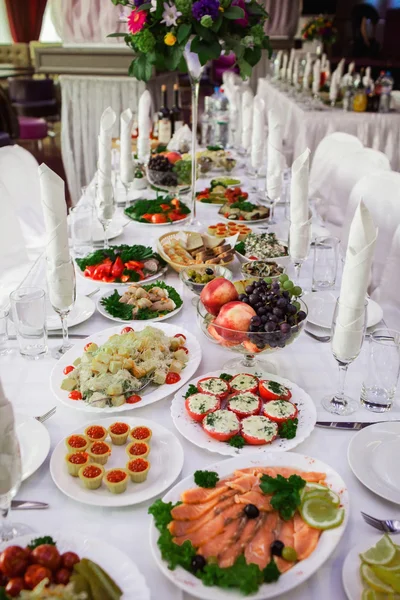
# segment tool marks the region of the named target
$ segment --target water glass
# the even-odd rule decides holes
[[[367,370],[363,381],[361,393],[361,404],[366,408],[374,412],[384,412],[391,409],[399,378],[400,370],[400,332],[394,330],[381,328],[374,331],[371,335],[369,343],[369,352]]]
[[[14,325],[21,355],[29,359],[35,360],[41,358],[47,351],[46,309],[45,296],[45,290],[35,287],[21,287],[10,294],[11,306]]]
[[[330,236],[321,236],[314,239],[314,257],[312,283],[312,291],[324,290],[333,288],[335,286],[337,274],[339,249],[340,240],[336,237]]]
[[[9,353],[9,349],[7,348],[8,334],[8,324],[9,310],[2,308],[0,308],[0,355],[5,355]]]
[[[72,234],[73,249],[76,256],[80,257],[85,256],[93,251],[93,222],[94,212],[93,205],[86,202],[82,202],[70,210],[71,236]]]

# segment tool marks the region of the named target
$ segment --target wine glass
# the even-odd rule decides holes
[[[53,358],[59,359],[73,346],[69,343],[67,318],[74,305],[76,298],[76,282],[74,265],[72,259],[70,261],[54,267],[49,261],[47,265],[47,273],[49,297],[53,310],[59,315],[61,320],[62,334],[63,339],[61,347],[52,351]]]
[[[7,542],[17,537],[31,533],[33,530],[29,527],[23,524],[15,523],[10,523],[8,519],[12,500],[16,495],[20,487],[22,476],[22,471],[20,450],[18,440],[14,428],[9,429],[2,437],[1,443],[2,451],[0,453],[0,509],[2,517],[2,521],[0,525],[0,543]],[[2,450],[6,448],[6,451]]]
[[[115,202],[114,191],[111,182],[100,184],[98,180],[96,185],[95,202],[96,215],[102,226],[104,231],[104,248],[108,250],[109,246],[108,229],[112,221],[116,209]]]
[[[128,195],[130,187],[133,181],[133,176],[132,174],[132,178],[125,178],[121,172],[120,175],[120,179],[125,192],[125,208],[128,208],[130,204],[129,203]]]
[[[296,277],[296,282],[299,283],[301,268],[309,254],[312,234],[312,217],[310,212],[309,214],[309,219],[301,225],[299,225],[290,221],[289,236],[289,254],[294,266]]]
[[[337,299],[334,312],[332,324],[331,338],[332,352],[334,357],[338,363],[339,369],[339,382],[338,391],[333,395],[331,394],[324,397],[321,402],[324,409],[331,413],[347,416],[351,414],[360,407],[359,402],[345,395],[344,390],[348,366],[356,359],[360,352],[363,344],[367,323],[367,301],[362,309],[357,310],[351,309]],[[346,314],[350,309],[353,321],[351,330],[347,330],[339,324],[343,314]]]

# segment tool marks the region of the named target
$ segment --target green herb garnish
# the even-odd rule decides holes
[[[271,583],[276,582],[279,578],[281,574],[274,560],[273,561],[272,557],[269,563],[263,571],[264,577],[264,582],[267,583]]]
[[[246,441],[244,439],[241,435],[237,434],[238,435],[233,436],[228,442],[229,445],[236,448],[240,449],[244,447],[246,445]]]
[[[300,492],[307,482],[297,475],[291,475],[288,479],[278,474],[276,478],[267,475],[263,475],[260,480],[260,487],[263,493],[270,495],[272,494],[271,505],[274,509],[278,511],[283,520],[287,521],[293,517],[297,508],[301,503]]]
[[[174,570],[176,567],[181,566],[190,572],[192,560],[196,552],[190,541],[185,541],[182,545],[178,545],[173,542],[172,536],[167,527],[172,520],[171,510],[181,502],[175,504],[169,503],[165,503],[161,500],[157,500],[149,507],[148,512],[154,517],[155,525],[161,534],[157,542],[163,560],[167,561],[169,569]]]
[[[200,487],[205,488],[214,488],[219,480],[219,475],[215,472],[211,471],[207,471],[197,470],[194,474],[194,480],[196,484]]]
[[[190,396],[194,395],[194,394],[198,393],[198,390],[196,386],[192,384],[190,384],[186,393],[184,396],[185,400],[186,399]]]
[[[236,208],[242,211],[247,212],[252,212],[256,207],[257,209],[256,205],[255,205],[250,202],[242,201],[238,201],[232,204],[231,203],[230,208]]]
[[[273,381],[269,380],[271,381],[268,381],[268,388],[275,394],[281,396],[285,394],[285,392],[286,388],[277,382]]]
[[[44,536],[42,537],[36,538],[32,540],[30,544],[29,543],[27,547],[31,550],[32,550],[39,546],[44,544],[51,545],[56,545],[56,543],[51,536]]]
[[[208,145],[207,148],[208,151],[220,151],[224,149],[221,145]]]
[[[279,428],[279,435],[281,438],[292,439],[296,436],[298,424],[298,420],[296,417],[295,419],[289,420],[286,421],[281,424]]]
[[[264,578],[263,573],[255,563],[247,564],[244,556],[240,555],[237,559],[232,567],[225,568],[221,568],[216,564],[207,564],[203,571],[196,573],[205,585],[210,586],[214,585],[225,589],[235,588],[239,589],[244,595],[254,594],[263,582]]]
[[[235,251],[243,255],[244,256],[246,251],[245,246],[245,245],[244,241],[240,241],[242,242],[238,242],[235,246]]]
[[[100,300],[100,304],[105,307],[106,311],[113,316],[125,320],[147,320],[159,317],[164,314],[172,311],[165,311],[161,312],[153,311],[148,308],[141,308],[133,318],[132,313],[132,306],[130,305],[119,302],[121,296],[116,289],[113,294]],[[169,298],[174,301],[177,310],[183,303],[183,302],[180,296],[173,287],[169,286],[163,282],[159,281],[151,284],[145,284],[141,286],[144,290],[149,291],[154,287],[159,287],[168,291]]]
[[[232,375],[225,373],[223,373],[219,375],[219,378],[227,382],[231,381],[233,377]]]

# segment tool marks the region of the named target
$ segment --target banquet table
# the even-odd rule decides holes
[[[49,470],[50,455],[57,443],[76,428],[85,426],[92,418],[91,414],[73,410],[58,404],[50,389],[49,375],[56,362],[49,352],[42,360],[30,361],[19,356],[16,341],[8,341],[12,353],[0,357],[0,376],[7,395],[17,412],[34,416],[42,414],[57,404],[56,414],[45,422],[51,437],[51,450],[47,459],[37,472],[21,485],[17,498],[49,502],[49,510],[38,511],[12,512],[10,519],[25,523],[42,532],[62,530],[78,531],[89,536],[100,537],[127,553],[144,574],[153,599],[172,600],[190,600],[191,596],[183,593],[165,578],[158,569],[151,553],[149,538],[150,518],[147,513],[151,500],[135,506],[116,509],[87,506],[69,499],[53,483]],[[347,485],[350,497],[350,515],[347,529],[335,551],[320,570],[305,583],[281,598],[304,600],[342,600],[346,598],[341,577],[342,565],[346,555],[356,543],[365,540],[368,545],[373,530],[362,521],[360,510],[379,517],[400,518],[400,507],[373,494],[356,479],[347,463],[347,448],[353,432],[315,428],[308,439],[293,450],[324,461],[337,471]],[[320,398],[329,391],[335,390],[337,383],[337,365],[332,355],[330,344],[320,343],[303,333],[293,345],[267,357],[275,364],[278,374],[296,383],[307,391],[315,402],[319,420],[336,420],[320,407]],[[174,286],[184,299],[184,309],[167,322],[186,328],[195,334],[202,348],[202,359],[196,375],[217,370],[234,355],[206,339],[198,328],[192,294],[180,281],[176,273],[169,269],[165,277],[166,282]],[[185,477],[224,458],[193,445],[175,430],[170,413],[171,396],[156,403],[125,413],[131,416],[151,419],[173,431],[184,448],[184,464],[181,477]],[[129,222],[119,237],[111,243],[155,244],[156,238],[169,229]],[[358,398],[365,365],[366,347],[349,370],[346,390]],[[92,334],[116,324],[96,312],[89,320],[71,329],[75,333]],[[360,409],[350,420],[375,420],[400,419],[399,399],[390,414],[376,415]],[[220,221],[217,215],[218,207],[210,205],[199,205],[198,218],[204,224]],[[23,284],[45,285],[43,265],[39,261]],[[97,283],[77,276],[78,294],[85,294],[98,287]],[[311,284],[311,257],[303,267],[302,286],[309,291]],[[284,207],[278,207],[276,212],[280,222],[284,223]],[[239,278],[240,270],[237,260],[232,266],[235,276]],[[60,339],[49,339],[49,350],[60,343]],[[120,208],[116,217],[122,222],[125,218]],[[94,299],[109,289],[103,286]],[[198,181],[198,189],[204,188],[205,181]]]
[[[267,109],[279,107],[282,114],[283,137],[285,144],[293,154],[292,159],[296,158],[303,152],[304,148],[309,147],[313,156],[318,145],[325,136],[337,131],[345,132],[354,135],[366,146],[383,152],[389,159],[393,170],[400,171],[400,112],[391,112],[386,114],[370,113],[345,112],[340,108],[325,106],[323,110],[315,110],[307,108],[292,95],[278,87],[271,79],[259,78],[257,93],[263,97]]]

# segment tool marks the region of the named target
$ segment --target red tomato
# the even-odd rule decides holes
[[[263,445],[271,443],[275,440],[278,435],[278,429],[275,436],[271,438],[268,442],[262,439],[261,439],[245,434],[242,429],[241,434],[242,436],[248,445]]]
[[[264,400],[267,401],[279,399],[289,400],[292,396],[291,392],[289,389],[282,385],[270,380],[261,380],[259,383],[259,393]]]
[[[176,338],[182,337],[186,342],[186,336],[180,333],[176,334],[173,336]]]
[[[180,207],[180,203],[179,199],[175,198],[171,201],[171,205],[175,207],[175,208],[179,208]]]
[[[17,597],[20,593],[25,587],[24,579],[21,577],[17,577],[15,578],[11,578],[8,582],[5,588],[5,592],[10,596],[13,597]]]
[[[216,410],[219,410],[221,406],[220,401],[221,400],[217,399],[217,403],[215,407],[203,413],[196,413],[191,411],[190,406],[190,395],[185,401],[185,407],[187,412],[192,419],[197,422],[201,422],[207,414]],[[208,394],[212,396],[214,395],[210,394]]]
[[[84,347],[84,351],[86,352],[88,349],[92,344],[92,342],[87,343]]]
[[[103,276],[101,279],[101,281],[108,283],[112,283],[116,281],[115,280],[116,278],[112,276]]]
[[[134,330],[134,329],[128,326],[126,327],[125,327],[121,330],[121,334],[125,334],[131,332],[135,331]]]
[[[11,578],[17,577],[23,574],[28,565],[28,560],[26,550],[18,546],[10,546],[1,553],[0,558],[0,570],[6,577]]]
[[[230,392],[230,388],[229,383],[217,377],[207,377],[200,379],[197,383],[197,387],[199,392],[206,393],[211,393],[217,396],[221,400],[226,398]],[[210,380],[215,380],[224,386],[224,391],[217,393],[209,389],[204,388],[202,383]]]
[[[129,275],[121,275],[120,280],[121,278],[121,282],[125,283],[129,281]]]
[[[255,256],[250,256],[249,259],[252,260],[257,260],[259,259]]]
[[[87,266],[84,271],[84,276],[90,278],[92,278],[95,270],[96,269],[96,265],[92,266]]]
[[[55,574],[55,578],[54,576],[55,583],[65,585],[67,585],[69,582],[71,574],[71,571],[65,568],[60,568]]]
[[[111,275],[116,278],[118,278],[123,274],[124,268],[124,264],[120,256],[117,256],[117,257],[111,269]]]
[[[145,220],[150,222],[152,218],[152,214],[148,213],[147,213],[143,215],[142,216],[141,218]]]
[[[290,415],[285,417],[280,417],[275,415],[271,415],[268,409],[269,405],[270,407],[270,402],[266,402],[264,406],[263,411],[264,416],[278,424],[280,424],[286,421],[291,420],[292,420],[297,417],[298,411],[297,407],[293,404],[285,400],[284,402],[285,402],[292,407],[292,411]],[[275,401],[270,401],[273,402]]]
[[[231,388],[232,393],[243,393],[247,392],[256,393],[258,392],[258,378],[251,374],[246,373],[242,373],[237,375],[236,375],[231,379],[229,383]],[[248,388],[246,389],[239,389],[235,387],[236,383],[235,380],[240,379],[242,375],[246,375],[252,378],[252,382]]]
[[[76,553],[72,552],[65,552],[65,553],[61,555],[62,565],[64,568],[68,569],[72,569],[74,565],[81,561],[79,557]]]
[[[167,215],[168,219],[173,222],[179,220],[180,216],[180,212],[179,214],[178,212],[173,210],[173,211],[168,212]]]
[[[253,410],[248,410],[247,412],[239,410],[233,406],[229,403],[231,399],[235,398],[235,396],[239,394],[236,393],[235,395],[230,397],[228,400],[227,409],[231,411],[236,414],[239,419],[245,418],[250,416],[259,414],[261,407],[262,403],[261,399],[257,397],[258,401],[257,407]]]
[[[41,565],[33,564],[28,567],[25,573],[24,577],[24,581],[27,588],[33,590],[43,579],[48,578],[51,582],[52,575],[51,571],[47,568]]]
[[[239,220],[245,220],[243,216],[239,216]]]
[[[142,399],[140,395],[131,395],[126,399],[126,403],[129,404],[134,404],[140,402]]]
[[[73,366],[69,365],[71,366],[66,366],[63,371],[64,374],[67,375],[74,370],[74,366]]]
[[[214,431],[210,429],[207,428],[205,420],[203,420],[203,428],[206,433],[211,437],[216,440],[221,442],[225,442],[227,441],[239,433],[240,429],[240,424],[238,420],[237,430],[236,428],[235,430],[228,432],[224,432]]]
[[[139,270],[143,269],[144,265],[145,264],[141,261],[137,261],[131,260],[125,263],[125,267],[130,270]]]
[[[82,394],[78,390],[74,390],[70,392],[68,396],[71,400],[82,400]]]
[[[170,205],[168,204],[161,204],[160,207],[163,211],[169,211],[170,209]]]
[[[32,552],[32,558],[34,559],[34,563],[44,566],[53,571],[57,570],[60,566],[61,562],[61,558],[56,546],[48,544],[42,544],[34,549]]]
[[[109,258],[108,261],[106,261],[96,266],[93,276],[94,279],[101,279],[104,277],[109,277],[111,274],[112,262]]]
[[[160,213],[155,213],[157,214],[153,214],[151,218],[151,223],[156,224],[165,223],[167,222],[167,218],[164,214]]]
[[[166,384],[174,384],[180,381],[181,380],[181,376],[177,373],[173,372],[169,372],[166,377]]]

